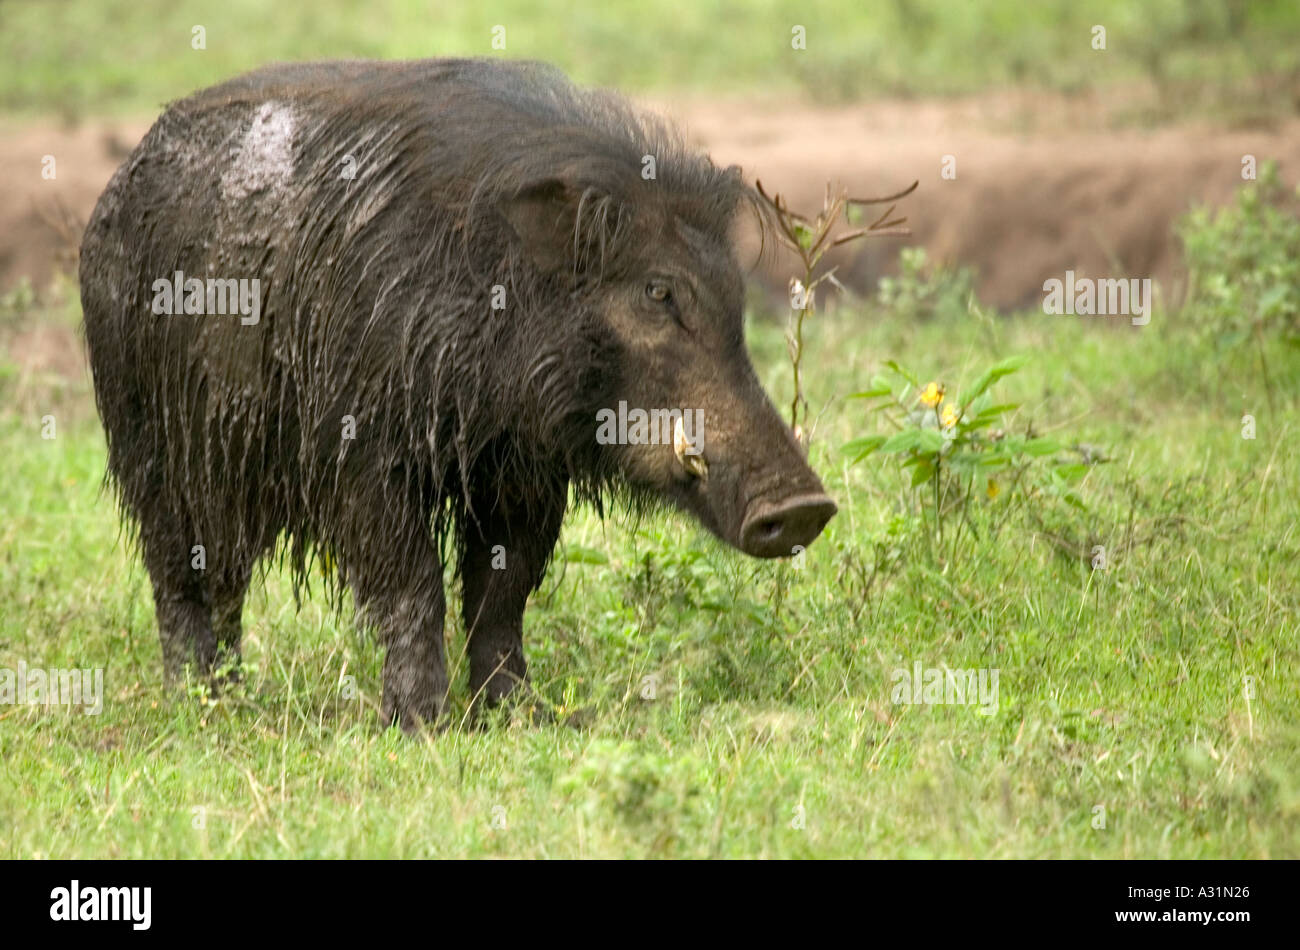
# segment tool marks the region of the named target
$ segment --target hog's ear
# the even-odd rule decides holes
[[[575,236],[580,194],[563,181],[555,179],[529,186],[502,202],[501,210],[528,257],[539,269],[550,272],[573,267],[575,259]]]

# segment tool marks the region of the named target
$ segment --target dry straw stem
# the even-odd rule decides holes
[[[791,326],[787,338],[794,378],[794,393],[792,398],[790,424],[801,444],[807,445],[807,437],[800,425],[800,408],[806,419],[808,407],[802,392],[801,368],[803,352],[803,321],[814,308],[814,290],[822,281],[833,278],[835,267],[816,275],[822,255],[832,248],[870,236],[909,236],[910,229],[903,227],[906,217],[893,217],[898,201],[910,194],[919,186],[919,179],[904,189],[892,194],[874,198],[853,198],[841,187],[833,193],[830,184],[826,185],[822,210],[812,219],[791,209],[779,193],[769,195],[759,180],[755,184],[757,193],[771,211],[781,242],[799,258],[804,273],[796,285],[802,289],[802,299],[792,299]],[[869,225],[838,234],[834,233],[835,225],[842,212],[846,222],[852,223],[849,213],[854,206],[886,204],[890,206]]]

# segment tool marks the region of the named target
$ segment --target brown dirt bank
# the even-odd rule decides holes
[[[1070,269],[1094,276],[1154,277],[1168,300],[1179,298],[1182,285],[1173,221],[1195,203],[1223,204],[1241,183],[1242,155],[1277,160],[1285,181],[1293,181],[1300,166],[1300,118],[1238,129],[1191,123],[1150,130],[1112,127],[1097,103],[1010,95],[956,102],[880,102],[839,109],[753,102],[659,101],[652,105],[671,115],[720,162],[741,164],[747,175],[784,194],[795,208],[813,210],[827,180],[843,182],[855,196],[887,193],[919,178],[921,188],[900,206],[914,233],[910,239],[882,239],[840,262],[844,281],[862,290],[890,268],[899,247],[908,242],[924,245],[933,260],[974,267],[981,300],[1004,309],[1041,301],[1042,281]],[[0,291],[26,276],[38,289],[75,260],[73,243],[111,173],[148,128],[149,120],[129,122],[91,122],[76,126],[0,123]],[[789,262],[767,260],[765,267],[773,287],[784,287]],[[58,177],[42,179],[42,158],[54,155]],[[941,178],[944,155],[955,158],[956,179]]]

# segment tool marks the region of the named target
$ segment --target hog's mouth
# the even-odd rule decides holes
[[[796,555],[815,540],[838,510],[833,500],[823,493],[810,493],[785,497],[771,502],[761,500],[751,504],[741,524],[738,547],[746,554],[764,558],[787,557]]]
[[[709,481],[709,466],[706,452],[692,455],[679,452],[674,445],[678,466],[676,495],[679,504],[713,534],[748,555],[761,558],[791,557],[797,555],[816,539],[838,510],[834,501],[821,490],[769,493],[754,499],[746,505],[728,504],[726,496],[740,493],[727,491],[721,478]]]

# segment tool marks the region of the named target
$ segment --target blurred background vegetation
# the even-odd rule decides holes
[[[220,4],[164,0],[6,0],[0,4],[0,111],[65,115],[155,111],[168,100],[269,61],[333,57],[414,58],[445,55],[498,55],[549,60],[584,83],[648,92],[685,91],[714,95],[762,90],[838,102],[874,97],[968,94],[1005,86],[1029,86],[1079,93],[1113,84],[1149,83],[1167,100],[1204,107],[1207,100],[1266,98],[1271,107],[1293,112],[1300,101],[1300,5],[1291,0],[1129,0],[1007,2],[1003,0],[839,0],[811,3],[794,0],[697,0],[668,7],[624,0],[588,4],[500,0],[488,6],[419,0],[323,0],[311,3],[228,0]],[[1107,30],[1107,55],[1099,57],[1091,47],[1094,24]],[[807,51],[792,50],[791,31],[796,24],[806,29]],[[206,50],[191,49],[191,30],[197,24],[206,30]],[[491,30],[499,25],[506,28],[506,50],[493,50]]]

